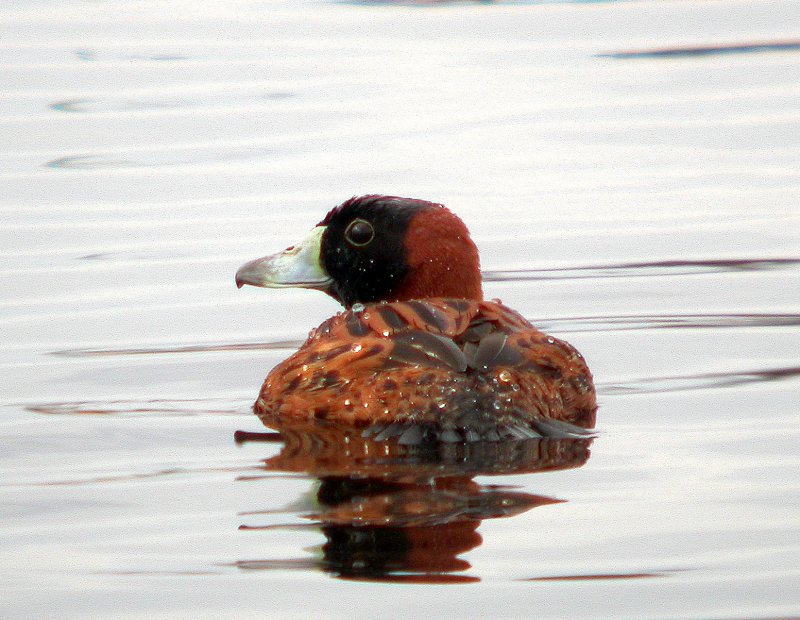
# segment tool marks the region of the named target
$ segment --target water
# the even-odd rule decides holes
[[[57,3],[8,3],[0,17],[0,103],[2,398],[0,418],[0,616],[11,618],[164,617],[487,617],[773,618],[800,615],[800,516],[798,378],[800,338],[800,128],[796,2],[423,3],[231,2],[205,6],[143,2]],[[368,191],[441,200],[464,218],[481,250],[488,292],[583,351],[598,381],[600,436],[588,446],[529,446],[510,455],[469,455],[466,477],[447,460],[416,462],[416,469],[444,468],[433,488],[409,477],[397,485],[384,471],[358,471],[374,482],[346,482],[364,458],[337,448],[323,457],[252,434],[263,431],[248,409],[265,374],[337,306],[318,292],[235,289],[232,275],[242,262],[292,244],[338,201]],[[377,527],[391,513],[394,530]],[[684,53],[713,46],[722,53]]]

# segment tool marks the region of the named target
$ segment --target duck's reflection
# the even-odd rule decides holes
[[[311,428],[284,430],[280,433],[237,433],[237,441],[282,441],[280,453],[263,461],[266,471],[304,472],[320,480],[314,509],[304,514],[327,538],[319,558],[300,561],[245,560],[237,563],[240,569],[317,568],[342,578],[390,581],[452,583],[475,581],[479,578],[461,574],[471,565],[459,556],[481,544],[482,539],[476,530],[484,519],[516,516],[534,507],[563,501],[493,485],[481,485],[472,478],[479,475],[524,473],[581,467],[588,458],[591,439],[535,439],[507,442],[457,444],[432,442],[425,445],[404,446],[392,441],[376,441],[362,437],[357,430],[316,424]],[[259,529],[243,525],[242,529]]]

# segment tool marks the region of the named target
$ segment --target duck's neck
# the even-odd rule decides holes
[[[406,235],[405,259],[408,269],[408,274],[390,296],[392,301],[438,297],[446,297],[479,300],[483,299],[478,251],[466,227],[460,219],[446,209],[436,208],[422,211],[411,220]]]

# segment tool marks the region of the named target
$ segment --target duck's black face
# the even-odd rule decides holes
[[[411,199],[381,196],[366,196],[349,200],[332,210],[319,225],[325,227],[321,242],[320,263],[332,280],[328,293],[348,308],[356,303],[367,303],[390,299],[393,292],[409,273],[406,251],[406,233],[412,219],[419,211],[432,207],[432,203]]]
[[[237,286],[248,284],[265,287],[301,287],[323,290],[348,308],[357,303],[368,303],[391,298],[394,290],[404,281],[409,271],[407,256],[406,233],[413,217],[421,211],[435,207],[433,203],[420,200],[385,196],[363,196],[350,199],[329,212],[320,224],[301,242],[280,253],[249,262],[239,269],[236,276]]]

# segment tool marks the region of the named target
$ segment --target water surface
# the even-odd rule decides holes
[[[11,618],[339,617],[774,618],[800,615],[800,491],[799,460],[800,128],[796,2],[415,3],[237,2],[202,6],[114,0],[100,3],[11,2],[0,17],[0,104],[2,397],[0,421],[0,616]],[[341,199],[371,191],[444,201],[467,222],[481,250],[487,292],[583,351],[598,381],[600,435],[590,443],[516,445],[499,454],[428,455],[376,469],[332,440],[321,454],[267,435],[249,410],[262,378],[337,306],[318,292],[235,289],[232,275],[242,262],[292,244]]]

